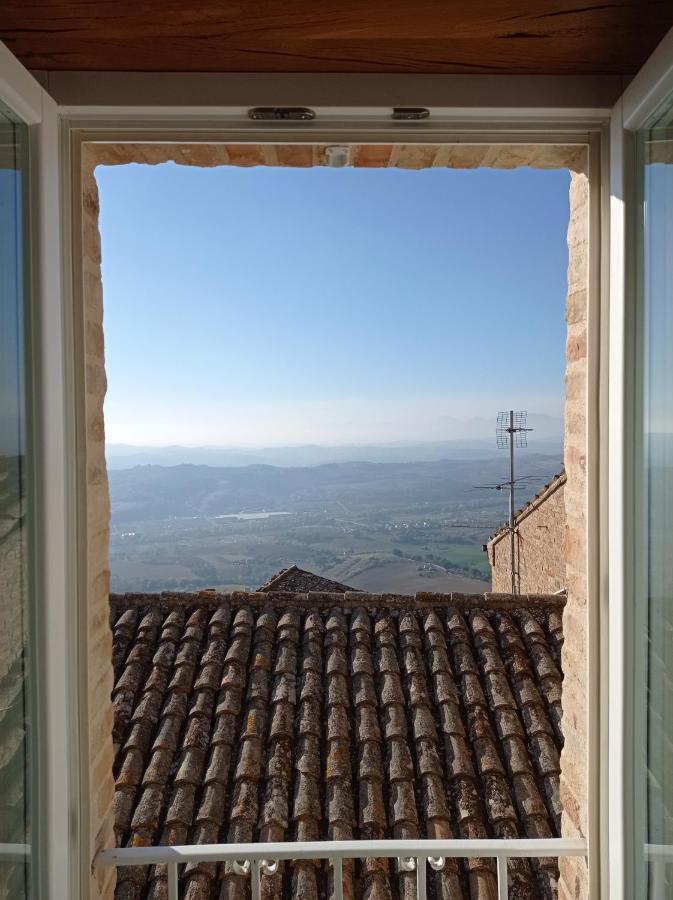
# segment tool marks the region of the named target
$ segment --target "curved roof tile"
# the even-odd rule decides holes
[[[559,756],[562,745],[560,648],[563,597],[444,596],[390,597],[360,593],[215,595],[210,592],[199,595],[128,595],[111,597],[116,760],[116,832],[119,845],[370,838],[555,836],[560,833]],[[373,859],[344,864],[344,898],[415,897],[415,874],[399,872],[393,860]],[[432,895],[453,900],[487,900],[495,895],[495,874],[490,859],[450,860],[441,872],[427,871]],[[282,864],[276,874],[261,877],[264,898],[317,898],[332,895],[330,867],[306,861]],[[182,875],[182,891],[187,900],[245,900],[247,881],[226,864],[189,864]],[[555,860],[514,860],[509,864],[512,897],[554,897],[557,873]],[[148,867],[120,869],[117,900],[149,900],[166,895],[165,871]]]

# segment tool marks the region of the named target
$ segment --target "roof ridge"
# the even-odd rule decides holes
[[[288,574],[294,571],[303,571],[294,563],[289,566],[282,568],[274,574],[271,578],[261,585],[257,592],[267,592],[272,589],[272,586],[276,583],[283,580]]]
[[[341,592],[358,590],[352,586],[323,575],[318,574],[302,568],[295,563],[280,570],[262,585],[256,589],[255,593],[268,593],[274,591],[278,592],[305,593],[309,591]]]
[[[566,603],[566,594],[512,594],[492,592],[470,594],[459,592],[445,593],[417,592],[414,596],[390,593],[368,593],[355,591],[294,593],[288,592],[237,592],[223,593],[207,590],[198,592],[127,593],[121,594],[111,593],[109,599],[112,606],[138,607],[147,606],[163,607],[216,606],[228,604],[235,606],[266,606],[275,601],[274,605],[313,609],[338,607],[345,611],[360,608],[400,609],[417,608],[450,607],[467,610],[485,608],[495,610],[554,608],[562,609]]]
[[[517,525],[532,512],[537,508],[563,484],[567,481],[567,475],[564,464],[560,470],[531,497],[527,500],[515,511],[514,515],[515,525]],[[484,547],[509,532],[509,522],[503,522],[489,537]]]

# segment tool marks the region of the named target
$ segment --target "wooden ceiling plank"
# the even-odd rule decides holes
[[[0,6],[0,37],[29,68],[61,70],[263,72],[316,72],[578,74],[633,74],[673,24],[672,0],[617,0],[604,4],[591,4],[584,0],[473,0],[469,3],[448,3],[443,0],[367,0],[344,0],[336,7],[303,0],[259,0],[255,4],[209,0],[6,0]]]

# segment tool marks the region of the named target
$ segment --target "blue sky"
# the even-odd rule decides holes
[[[556,171],[235,168],[205,169],[169,165],[101,167],[95,171],[100,191],[108,394],[105,410],[108,442],[243,446],[468,438],[471,418],[493,419],[499,409],[511,407],[562,415],[569,173]]]

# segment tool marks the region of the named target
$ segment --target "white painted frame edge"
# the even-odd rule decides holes
[[[636,131],[646,126],[649,120],[657,117],[663,104],[667,102],[673,92],[673,27],[666,35],[633,80],[625,90],[621,99],[621,119],[624,130]]]
[[[21,64],[2,42],[0,42],[0,98],[22,121],[29,125],[39,124],[42,120],[43,110],[43,90],[39,84]]]
[[[607,350],[609,313],[607,239],[608,217],[606,178],[608,151],[606,138],[607,125],[592,134],[589,147],[589,197],[587,315],[587,561],[587,670],[588,766],[594,777],[588,776],[588,856],[592,863],[589,867],[589,895],[598,898],[605,889],[602,836],[609,827],[603,800],[606,709],[607,690],[606,637],[608,625],[605,537],[608,522],[607,479],[606,475],[607,447],[602,437],[604,425],[608,418],[608,395],[609,375]]]
[[[670,30],[613,108],[610,121],[610,198],[609,301],[610,317],[609,454],[608,467],[609,489],[608,545],[607,569],[609,582],[608,739],[608,784],[603,816],[609,824],[608,835],[603,837],[604,859],[609,863],[609,900],[628,900],[636,896],[642,864],[636,851],[636,825],[639,815],[635,786],[635,765],[640,763],[635,745],[642,729],[644,710],[637,708],[636,677],[642,663],[638,650],[635,603],[638,574],[635,556],[637,509],[636,485],[632,475],[636,470],[638,449],[631,426],[635,419],[638,372],[636,362],[637,344],[636,277],[637,255],[637,175],[635,166],[636,132],[655,120],[673,94],[673,29]]]
[[[608,450],[609,496],[608,542],[609,624],[608,651],[609,658],[608,783],[607,814],[610,827],[605,840],[610,876],[610,897],[619,900],[631,896],[626,886],[633,883],[632,854],[627,848],[632,841],[627,832],[632,831],[633,765],[629,724],[632,720],[632,679],[627,673],[633,666],[630,636],[633,632],[632,609],[633,589],[627,582],[629,566],[626,561],[630,541],[627,523],[632,512],[632,493],[628,489],[627,472],[632,466],[632,454],[626,442],[626,421],[630,413],[632,389],[626,374],[633,343],[629,340],[627,294],[626,242],[628,185],[626,175],[631,155],[631,142],[626,138],[622,125],[623,104],[621,100],[615,108],[610,131],[610,370],[609,401]]]
[[[38,795],[40,802],[38,821],[32,824],[38,843],[38,896],[48,898],[74,896],[72,874],[73,844],[76,839],[75,796],[77,781],[71,747],[74,672],[71,667],[69,623],[72,593],[70,565],[74,531],[68,500],[73,486],[69,462],[67,430],[63,311],[61,286],[58,115],[55,102],[0,42],[0,99],[30,126],[31,204],[32,340],[35,357],[35,378],[31,387],[36,430],[36,535],[44,550],[36,565],[35,579],[42,615],[36,623],[36,654],[41,663],[38,669],[38,730],[45,738],[38,750]]]
[[[310,106],[320,115],[347,110],[350,116],[371,117],[376,110],[389,117],[392,106],[421,106],[470,118],[504,116],[510,120],[551,111],[577,121],[606,116],[623,89],[621,77],[572,76],[470,75],[296,74],[76,72],[50,71],[35,74],[66,114],[158,115],[173,113],[184,117],[235,110],[240,114],[257,105]]]

